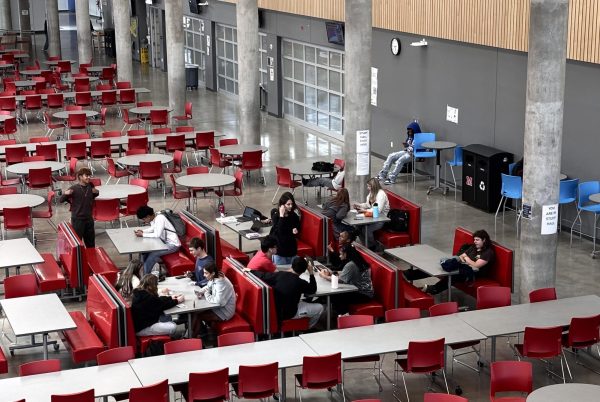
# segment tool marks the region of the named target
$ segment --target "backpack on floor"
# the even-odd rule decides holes
[[[168,221],[172,224],[175,230],[173,231],[180,237],[186,236],[186,228],[185,224],[181,218],[178,213],[176,213],[169,209],[166,209],[159,212],[166,217]],[[170,230],[165,228],[165,230],[172,231]]]
[[[387,216],[391,220],[385,224],[385,229],[394,232],[403,233],[408,231],[409,219],[409,215],[407,211],[398,209],[390,209]]]

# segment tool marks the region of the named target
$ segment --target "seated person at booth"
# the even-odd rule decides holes
[[[147,274],[143,276],[138,287],[133,292],[131,307],[132,319],[137,336],[169,335],[176,338],[181,336],[184,331],[183,325],[178,332],[178,325],[162,312],[169,309],[184,301],[184,295],[178,295],[168,296],[168,289],[162,289],[159,295],[158,286],[158,279],[155,275]]]
[[[277,254],[278,243],[276,238],[269,235],[262,239],[260,249],[252,258],[249,262],[247,266],[248,269],[253,270],[267,272],[275,272],[277,268],[273,261],[273,256]]]
[[[207,284],[196,292],[198,298],[204,297],[208,302],[220,305],[212,309],[203,311],[195,314],[193,325],[192,336],[194,337],[198,336],[202,328],[203,323],[208,323],[220,321],[226,321],[230,319],[234,316],[236,307],[236,295],[232,284],[222,271],[220,271],[214,262],[207,264],[204,268],[204,276],[207,280]]]
[[[402,143],[403,149],[399,151],[389,154],[386,159],[381,170],[377,176],[378,180],[383,181],[385,185],[394,184],[398,175],[401,171],[404,164],[411,161],[413,153],[413,148],[414,134],[421,133],[420,125],[415,121],[407,126],[407,139]]]
[[[303,178],[302,182],[305,187],[323,187],[337,191],[341,189],[345,174],[343,170],[341,170],[333,177],[319,177],[308,179]]]
[[[327,248],[328,250],[328,257],[332,271],[341,271],[345,265],[345,261],[341,261],[339,252],[337,251],[347,244],[352,244],[356,239],[356,235],[354,229],[350,230],[346,230],[341,232],[339,236],[337,250],[334,247],[333,243],[329,243]]]
[[[173,253],[178,251],[181,244],[174,227],[165,216],[160,213],[155,214],[153,208],[146,206],[140,206],[136,212],[137,218],[141,220],[146,224],[150,224],[149,228],[142,230],[139,229],[134,232],[137,237],[142,237],[159,238],[167,246],[167,250],[160,250],[147,253],[141,254],[141,258],[143,262],[144,274],[153,273],[157,276],[159,275],[158,262],[161,256]]]
[[[338,192],[322,204],[322,214],[332,220],[334,232],[334,239],[338,239],[342,231],[352,230],[352,227],[343,223],[343,220],[347,215],[350,209],[350,202],[348,190],[342,187]]]
[[[377,209],[379,216],[387,216],[390,209],[390,205],[387,195],[380,185],[379,181],[375,178],[370,178],[367,183],[368,194],[365,203],[356,203],[352,206],[360,213],[364,213],[372,216],[374,214],[374,210]],[[385,222],[375,222],[366,225],[366,230],[362,226],[356,228],[363,243],[364,244],[368,244],[370,249],[375,250],[378,248],[374,238],[374,232],[383,228]],[[366,239],[364,236],[366,231]]]
[[[139,286],[142,269],[142,265],[141,261],[137,259],[132,259],[129,263],[125,270],[119,273],[118,279],[115,287],[118,292],[122,295],[124,299],[130,301],[133,294],[133,290]]]
[[[205,286],[208,281],[204,276],[204,267],[214,262],[213,257],[207,254],[206,249],[205,243],[201,238],[195,237],[190,240],[189,246],[189,250],[192,255],[196,258],[195,267],[195,271],[186,273],[188,277],[195,281],[197,286]]]
[[[265,272],[253,271],[253,274],[273,288],[277,312],[277,316],[280,322],[284,320],[305,317],[309,317],[309,327],[312,328],[317,324],[324,309],[322,304],[316,303],[310,303],[301,300],[302,295],[310,295],[315,293],[317,289],[317,285],[314,276],[314,268],[312,262],[310,263],[303,257],[296,257],[292,260],[291,269],[269,273]],[[309,282],[299,277],[308,269],[309,277]]]

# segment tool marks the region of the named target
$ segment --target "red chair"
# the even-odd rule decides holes
[[[106,126],[106,117],[107,109],[106,107],[102,107],[100,111],[100,119],[96,120],[92,120],[88,122],[88,125],[95,126]]]
[[[502,392],[516,392],[528,394],[532,392],[533,388],[532,375],[532,364],[528,362],[512,361],[498,361],[491,363],[490,370],[491,374],[490,385],[490,402],[525,402],[527,397],[501,397],[497,398],[496,394]]]
[[[282,167],[276,165],[276,175],[277,175],[276,179],[278,187],[272,199],[272,203],[274,203],[277,195],[279,191],[282,186],[291,190],[292,194],[294,193],[296,187],[302,186],[302,182],[293,180],[289,169]]]
[[[181,339],[168,342],[164,344],[164,353],[169,354],[180,353],[190,351],[202,350],[202,340],[198,338],[191,338],[189,339]]]
[[[147,136],[147,132],[143,129],[133,129],[127,131],[127,136],[134,137]]]
[[[87,140],[91,139],[91,135],[88,133],[79,133],[77,134],[73,134],[71,139],[74,140]]]
[[[238,384],[232,384],[235,394],[237,398],[254,399],[258,399],[270,397],[279,393],[278,376],[278,362],[267,364],[250,366],[240,365],[239,368]]]
[[[209,372],[197,373],[190,373],[188,382],[189,386],[187,397],[187,401],[214,401],[229,400],[229,372],[227,367],[223,369]]]
[[[468,402],[468,400],[467,399],[456,395],[452,395],[440,393],[425,393],[424,396],[424,402]]]
[[[122,133],[120,131],[114,130],[110,130],[112,131],[106,131],[102,132],[101,137],[104,138],[118,138],[122,137]],[[111,153],[113,154],[117,153],[121,156],[121,145],[111,145]]]
[[[4,208],[3,213],[4,219],[3,224],[4,222],[3,240],[4,238],[4,231],[11,230],[24,230],[31,229],[32,233],[31,238],[31,242],[35,245],[35,232],[32,219],[31,211],[31,207],[25,206],[27,207],[9,208]]]
[[[18,163],[21,163],[28,154],[25,146],[20,146],[18,147],[11,147],[5,148],[5,162],[7,166]]]
[[[42,99],[41,95],[37,94],[38,95],[29,95],[25,97],[24,107],[25,111],[24,116],[25,114],[25,120],[28,124],[28,116],[27,112],[37,111],[36,117],[41,120],[40,112],[43,106],[42,103]]]
[[[146,107],[153,106],[153,102],[151,101],[141,101],[136,103],[136,107]]]
[[[126,362],[130,360],[135,358],[135,351],[133,346],[125,346],[109,349],[97,354],[96,358],[98,366],[110,364]]]
[[[478,310],[483,309],[500,307],[511,306],[511,291],[509,287],[491,286],[480,286],[477,290],[477,296],[476,307]]]
[[[343,359],[344,365],[344,369],[342,375],[342,381],[344,378],[346,371],[353,370],[345,368],[346,364],[351,363],[373,363],[373,376],[379,387],[379,392],[383,391],[381,384],[381,373],[382,369],[381,364],[381,359],[380,355],[370,355],[354,358],[347,358]],[[374,317],[370,315],[350,315],[348,316],[338,316],[338,329],[349,328],[374,325]]]
[[[173,116],[173,119],[178,122],[184,121],[186,122],[190,120],[192,120],[192,102],[186,102],[184,108],[184,115]]]
[[[102,139],[104,140],[91,141],[90,149],[89,158],[88,164],[91,170],[94,171],[92,164],[96,160],[104,160],[111,157],[112,153],[111,142],[107,139]]]
[[[53,183],[52,176],[52,171],[50,167],[45,168],[35,169],[30,169],[26,183],[29,189],[43,189],[48,187],[52,188]]]
[[[407,399],[410,400],[406,383],[404,373],[409,373],[430,374],[438,371],[442,372],[447,393],[449,394],[449,390],[447,384],[444,366],[444,352],[445,338],[429,341],[410,341],[406,358],[399,358],[395,359],[394,376],[394,388],[398,383],[398,378],[397,374],[399,370],[401,373]]]
[[[219,142],[219,146],[236,145],[238,144],[238,139],[236,138],[229,138],[225,139],[221,139]]]
[[[68,115],[67,124],[67,131],[69,136],[72,130],[81,129],[87,132],[88,126],[87,117],[86,113],[79,113],[75,112]]]
[[[572,349],[576,357],[576,363],[588,367],[579,361],[579,350],[585,348],[590,348],[595,346],[596,352],[600,358],[600,349],[598,345],[600,341],[600,315],[593,315],[595,316],[583,317],[576,317],[572,318],[569,326],[569,330],[568,334],[563,334],[562,339],[562,343],[563,347]]]
[[[139,178],[147,180],[155,180],[158,182],[164,182],[163,172],[162,167],[162,163],[159,161],[153,161],[149,162],[140,162],[138,173]],[[165,185],[163,187],[163,198],[166,194]]]
[[[101,98],[98,102],[103,106],[107,108],[110,107],[117,107],[118,104],[117,99],[117,91],[113,90],[107,90],[109,91],[105,91],[101,92]]]
[[[142,123],[142,120],[138,118],[130,118],[128,109],[122,109],[122,119],[124,123],[124,125],[121,130],[122,133],[126,128],[128,125],[130,129],[134,124],[138,126]],[[144,135],[146,134],[144,129],[140,131],[144,131]],[[130,135],[129,133],[128,131],[128,135]]]
[[[60,60],[60,56],[48,56],[47,59],[49,61],[58,61]]]
[[[164,381],[151,385],[143,387],[131,388],[129,392],[129,402],[168,402],[169,396],[168,381],[164,379]]]
[[[150,110],[149,118],[151,127],[152,126],[168,126],[168,110],[164,109],[160,109],[158,110]]]
[[[148,152],[148,138],[145,136],[141,136],[139,137],[132,137],[128,138],[128,142],[127,149],[129,151],[135,149],[144,150],[143,154]]]
[[[0,187],[0,192],[4,190],[8,190],[14,188],[15,190],[15,195],[17,192],[17,188],[16,186],[22,184],[21,183],[21,180],[18,178],[8,179],[4,179],[0,170]],[[15,186],[15,187],[3,187],[5,186]]]
[[[71,62],[67,60],[58,60],[57,63],[57,67],[61,69],[60,70],[61,74],[68,74],[72,72],[71,66]]]
[[[218,149],[214,148],[210,148],[209,151],[210,155],[210,159],[211,171],[215,166],[221,168],[221,173],[223,173],[227,167],[232,166],[231,162],[221,157],[221,155]]]
[[[385,311],[385,322],[396,322],[421,318],[420,309],[415,307],[414,308],[411,307],[399,308]]]
[[[170,128],[168,127],[158,127],[153,129],[152,130],[152,134],[171,134],[172,132]]]
[[[96,86],[96,91],[108,91],[113,90],[113,86],[109,84],[99,84],[97,85]]]
[[[542,288],[534,290],[529,293],[529,303],[533,303],[545,301],[555,300],[557,299],[556,292],[555,288]]]
[[[125,218],[131,216],[137,216],[137,211],[139,207],[147,205],[149,201],[148,197],[148,193],[146,190],[145,192],[136,194],[128,194],[126,202],[125,207],[120,209],[121,216]],[[132,182],[129,184],[133,184],[133,180],[141,180],[139,179],[132,179]],[[126,219],[125,221],[126,226],[128,226]]]
[[[51,395],[51,402],[95,402],[95,397],[94,388],[89,390],[78,393],[59,395]]]
[[[197,132],[195,140],[191,147],[194,151],[194,156],[196,160],[196,164],[199,164],[197,153],[202,150],[206,151],[205,152],[205,156],[208,160],[208,151],[210,148],[214,148],[215,144],[214,143],[214,131],[207,131],[203,132]]]
[[[70,160],[74,158],[80,160],[87,159],[87,151],[86,142],[81,141],[79,142],[67,142],[66,147],[65,154],[66,158]]]
[[[34,361],[30,362],[19,365],[18,370],[19,376],[23,377],[26,376],[46,373],[57,372],[61,370],[61,363],[59,359],[51,359],[47,360]]]
[[[54,176],[54,180],[59,181],[67,181],[71,182],[77,180],[76,174],[77,170],[77,165],[78,159],[74,157],[73,157],[69,159],[69,169],[66,175]],[[67,146],[69,145],[68,143]]]
[[[175,132],[178,133],[183,133],[194,132],[195,130],[193,126],[179,126],[175,127]]]
[[[67,105],[63,108],[67,111],[82,111],[83,109],[83,107],[82,106],[74,105]]]
[[[136,185],[145,188],[147,191],[149,187],[149,181],[144,179],[136,178],[132,178],[129,184],[134,185]]]
[[[55,197],[55,191],[50,190],[47,195],[47,209],[43,210],[32,210],[32,219],[46,219],[47,221],[53,229],[56,229],[56,226],[52,220],[53,214],[52,204]]]
[[[341,353],[335,353],[335,354],[319,356],[303,356],[302,374],[295,374],[296,383],[295,386],[295,396],[298,389],[300,400],[302,400],[301,389],[332,389],[339,384],[341,387],[343,400],[345,401],[345,395],[341,368],[342,364],[341,357]]]
[[[23,162],[30,162],[45,161],[45,158],[42,156],[35,155],[31,156],[26,156],[23,158]]]
[[[36,155],[44,157],[44,160],[49,161],[58,161],[57,143],[46,143],[44,144],[36,144]]]
[[[15,118],[10,118],[6,120],[5,120],[2,128],[0,131],[0,135],[3,135],[10,139],[11,135],[13,139],[16,139],[15,135],[18,131],[17,126],[17,119]]]
[[[114,161],[114,159],[110,158],[106,158],[107,168],[107,172],[109,176],[105,184],[109,184],[111,177],[117,180],[115,184],[118,184],[121,178],[131,176],[132,172],[126,169],[118,169]]]
[[[4,288],[5,292],[4,297],[5,299],[9,299],[21,297],[33,296],[39,294],[38,289],[37,280],[35,274],[19,274],[21,275],[10,276],[5,278],[4,284]]]
[[[173,174],[169,174],[169,178],[172,186],[172,190],[173,198],[176,201],[172,209],[176,209],[176,208],[178,204],[181,199],[189,199],[191,198],[191,194],[188,188],[184,190],[177,190],[177,187],[175,177]]]
[[[114,86],[115,71],[112,67],[107,67],[103,68],[99,78],[100,78],[100,80],[106,81],[113,86]]]
[[[217,346],[222,347],[255,342],[255,333],[248,331],[244,332],[235,332],[223,334],[217,337]]]
[[[112,222],[120,218],[120,199],[96,199],[94,203],[93,214],[93,219],[97,222]]]
[[[131,89],[132,87],[132,85],[130,81],[117,81],[116,84],[116,88],[120,90],[127,89]]]
[[[524,332],[523,343],[514,345],[515,349],[518,353],[516,358],[526,357],[536,359],[541,359],[548,364],[550,363],[545,360],[554,357],[559,357],[561,365],[562,381],[566,382],[564,370],[563,360],[571,377],[570,369],[563,353],[562,344],[562,327],[560,326],[542,328],[526,327]],[[548,366],[547,370],[549,374],[558,375],[550,371]]]
[[[75,103],[76,105],[84,107],[91,106],[93,101],[91,94],[88,89],[88,91],[79,91],[75,93]]]
[[[243,208],[244,206],[240,199],[239,199],[243,194],[242,190],[243,186],[243,172],[239,169],[234,173],[235,180],[233,189],[227,189],[223,191],[215,191],[215,194],[219,197],[225,197],[229,196],[234,198],[240,207]]]
[[[173,173],[177,174],[182,172],[182,165],[183,151],[179,150],[174,151],[173,159],[173,167],[166,168],[164,171],[166,173]]]
[[[47,143],[51,140],[44,136],[45,137],[30,137],[28,141],[30,143]]]

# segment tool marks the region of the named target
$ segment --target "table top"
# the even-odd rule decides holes
[[[27,238],[18,238],[14,239],[4,240],[0,241],[0,268],[6,268],[40,263],[44,261],[40,254]]]
[[[219,306],[218,304],[208,302],[204,297],[199,299],[194,292],[194,290],[200,290],[200,287],[195,286],[195,282],[188,278],[177,279],[176,277],[167,277],[165,281],[159,282],[158,288],[161,289],[168,288],[170,292],[169,295],[179,294],[183,294],[185,299],[184,302],[163,312],[168,315],[182,314],[212,309]]]
[[[0,380],[0,393],[3,401],[10,401],[24,399],[33,402],[50,402],[52,394],[67,394],[81,392],[94,387],[96,397],[105,396],[127,392],[133,387],[140,387],[141,385],[130,365],[126,362],[100,366],[93,366],[56,372],[20,377],[13,377]]]
[[[343,223],[349,225],[360,226],[367,225],[372,223],[381,222],[387,222],[391,220],[386,216],[381,215],[377,218],[371,217],[365,217],[362,219],[355,219],[356,212],[349,212],[347,216],[343,219]]]
[[[224,347],[220,347],[188,352],[143,358],[130,360],[130,364],[139,379],[144,386],[156,383],[167,377],[169,384],[183,383],[188,381],[189,373],[212,371],[228,367],[230,375],[238,374],[240,365],[257,365],[278,362],[280,368],[294,367],[302,365],[304,356],[316,356],[315,352],[297,336],[288,338],[278,339]]]
[[[173,109],[167,106],[163,106],[157,105],[156,106],[136,107],[131,108],[129,109],[129,113],[138,114],[144,114],[142,115],[150,114],[151,109],[152,110],[166,110],[170,113]]]
[[[166,250],[169,248],[158,238],[150,238],[138,237],[133,233],[138,229],[146,229],[149,227],[128,227],[130,228],[109,229],[105,229],[108,236],[113,243],[119,254],[147,253],[153,251]]]
[[[289,169],[291,174],[299,175],[316,176],[320,176],[329,175],[333,173],[337,173],[340,167],[335,166],[333,172],[325,172],[313,170],[312,166],[314,162],[308,161],[295,161],[285,166],[285,168]]]
[[[0,122],[3,122],[10,119],[15,119],[15,117],[11,115],[0,115]]]
[[[20,87],[29,87],[34,86],[36,85],[36,81],[32,80],[16,80],[18,81],[14,81],[15,86]]]
[[[448,141],[427,141],[429,142],[424,142],[420,145],[424,148],[441,150],[454,148],[458,145],[456,143]]]
[[[600,314],[600,297],[593,295],[588,295],[542,302],[521,304],[504,307],[470,311],[459,313],[458,317],[471,326],[487,336],[496,336],[523,332],[526,326],[537,327],[563,326],[568,325],[573,317],[585,317]]]
[[[99,195],[95,199],[123,199],[128,197],[128,195],[139,194],[143,193],[147,190],[140,186],[128,184],[114,184],[110,185],[103,185],[95,187],[99,190]]]
[[[122,157],[117,159],[117,163],[128,166],[139,166],[141,162],[146,162],[159,161],[163,164],[169,163],[173,161],[173,157],[169,155],[163,154],[141,154],[137,155],[130,155]]]
[[[8,194],[6,195],[0,195],[0,210],[3,210],[5,208],[13,208],[30,207],[32,208],[40,205],[44,203],[45,199],[41,196],[34,194]]]
[[[600,193],[595,193],[597,194],[591,194],[589,197],[590,200],[594,202],[600,203]]]
[[[226,155],[242,155],[243,152],[262,151],[263,153],[268,151],[268,147],[260,145],[250,144],[239,144],[235,145],[231,145],[223,146],[217,148],[221,154]]]
[[[354,292],[358,290],[356,286],[349,284],[338,283],[338,288],[334,289],[331,286],[331,282],[326,279],[321,277],[317,271],[314,274],[317,285],[317,290],[312,296],[316,297],[334,295],[334,294]],[[278,265],[277,269],[281,271],[288,270],[291,268],[291,265]],[[306,270],[300,277],[308,282],[309,280],[309,275]],[[320,262],[315,261],[315,267],[318,269],[326,269],[326,267],[319,263]]]
[[[32,161],[30,162],[23,162],[10,165],[6,168],[7,171],[14,174],[23,175],[29,174],[29,169],[38,169],[49,168],[53,171],[58,171],[65,168],[65,164],[61,162],[51,161]]]
[[[253,224],[253,221],[239,222],[230,222],[225,221],[222,224],[239,235],[241,235],[239,232],[243,230],[250,230]],[[254,240],[259,240],[269,235],[272,226],[265,226],[260,228],[258,232],[259,236],[252,239]],[[237,215],[236,218],[243,216],[241,215]]]
[[[0,68],[5,69],[13,68],[14,66],[14,64],[9,63],[7,64],[0,64]]]
[[[67,77],[62,80],[65,82],[70,83],[74,83],[77,78],[83,78],[87,78],[91,84],[91,82],[95,82],[99,80],[99,77],[95,76],[89,76],[87,77],[78,77],[76,78],[72,77]]]
[[[21,70],[20,73],[22,75],[26,75],[24,76],[31,75],[41,75],[43,71],[44,72],[49,71],[51,70],[44,70],[38,69],[36,70]]]
[[[16,336],[45,333],[76,328],[76,325],[69,314],[62,302],[55,293],[46,294],[0,300],[0,304]]]
[[[235,178],[231,175],[216,173],[202,173],[198,174],[194,174],[177,177],[176,182],[178,184],[187,187],[199,187],[208,188],[221,187],[229,185],[235,182]]]
[[[600,400],[600,386],[598,385],[577,383],[564,383],[562,384],[556,384],[542,387],[535,390],[526,398],[527,402],[562,402],[572,400],[575,398],[577,402],[596,402]]]
[[[46,60],[41,63],[51,66],[56,66],[58,65],[58,61],[56,60],[51,60],[53,61]],[[77,62],[73,60],[64,59],[59,61],[68,61],[72,64],[74,64]]]
[[[432,317],[396,322],[380,324],[299,335],[319,356],[338,352],[342,352],[342,358],[348,358],[407,350],[410,341],[421,341],[445,338],[446,344],[452,344],[485,339],[485,336],[461,320],[455,314],[443,316]]]
[[[451,274],[443,270],[440,264],[440,259],[450,258],[451,254],[447,252],[444,252],[426,244],[420,244],[418,245],[394,248],[384,250],[384,253],[388,254],[403,261],[412,266],[432,276],[445,276]]]
[[[87,118],[94,117],[100,114],[96,111],[90,110],[74,110],[72,111],[63,111],[55,112],[52,116],[57,119],[68,119],[69,114],[80,113],[85,113]]]
[[[111,66],[93,66],[91,67],[87,67],[87,71],[89,72],[93,72],[98,73],[102,72],[104,68],[111,68]]]

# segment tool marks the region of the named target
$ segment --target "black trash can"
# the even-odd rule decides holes
[[[199,81],[198,68],[199,66],[195,64],[185,64],[186,87],[186,89],[197,89],[198,87],[198,79]]]
[[[104,32],[105,38],[104,36],[105,44],[105,54],[109,57],[116,57],[115,31],[114,29],[110,28],[109,29],[105,29]]]
[[[513,162],[513,154],[480,144],[472,144],[463,148],[462,189],[462,200],[479,209],[489,212],[495,212],[501,197],[501,173],[508,173],[508,165]]]

